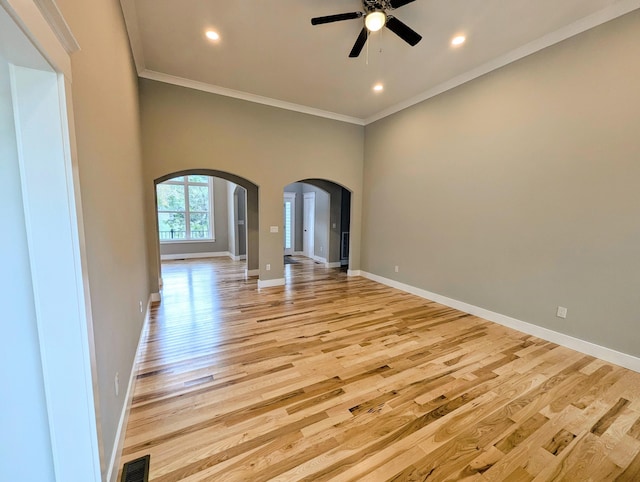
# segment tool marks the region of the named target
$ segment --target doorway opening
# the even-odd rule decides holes
[[[206,169],[195,169],[175,172],[155,179],[154,184],[155,206],[154,205],[155,233],[157,251],[159,283],[161,290],[165,292],[162,276],[162,263],[174,260],[183,260],[224,257],[243,263],[245,277],[257,276],[259,264],[258,257],[258,186],[248,180],[226,172]]]
[[[287,269],[287,265],[292,265],[310,260],[316,267],[347,270],[349,262],[349,236],[351,217],[351,191],[334,182],[321,179],[304,179],[285,186],[283,196],[284,208],[283,213],[284,239],[283,246],[285,269],[285,279],[294,275],[296,270]]]

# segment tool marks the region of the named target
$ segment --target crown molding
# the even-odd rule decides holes
[[[297,112],[330,119],[363,126],[365,125],[363,119],[335,113],[314,108],[302,105],[231,89],[158,72],[146,69],[138,74],[142,78],[153,80],[179,86],[234,98]]]
[[[380,111],[364,119],[327,111],[307,106],[209,84],[146,69],[134,0],[120,0],[130,41],[131,48],[137,72],[140,77],[189,88],[307,114],[358,125],[365,126],[443,93],[525,57],[621,16],[640,8],[640,0],[621,0],[595,13],[511,51],[480,66],[423,92],[411,98]],[[46,3],[53,3],[53,0],[37,0]]]
[[[53,31],[67,53],[71,54],[81,49],[77,41],[73,35],[70,28],[54,0],[34,0],[34,2]]]
[[[548,34],[523,46],[511,51],[476,68],[466,72],[450,80],[440,84],[424,92],[366,118],[363,122],[367,125],[438,95],[523,58],[616,18],[640,8],[640,0],[623,0],[579,20],[554,32]]]

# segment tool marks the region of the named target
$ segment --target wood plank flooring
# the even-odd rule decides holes
[[[219,258],[163,263],[164,301],[154,306],[137,366],[135,391],[127,429],[122,463],[151,453],[150,481],[456,481],[640,481],[640,374],[365,279],[348,277],[338,269],[325,269],[300,256],[298,263],[286,265],[287,286],[258,290],[256,280],[243,278],[244,263]]]

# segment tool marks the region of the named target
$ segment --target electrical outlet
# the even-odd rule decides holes
[[[563,319],[567,318],[567,311],[568,311],[566,307],[558,306],[556,316]]]
[[[139,301],[139,305],[140,313],[143,313],[143,305],[142,301]]]
[[[397,264],[395,267],[395,272],[398,273],[399,271],[399,267]]]
[[[271,266],[270,264],[266,264],[266,270],[269,271],[270,271],[271,267]]]
[[[114,379],[114,383],[115,395],[117,398],[119,395],[119,388],[120,390],[119,383],[119,372],[116,372]]]

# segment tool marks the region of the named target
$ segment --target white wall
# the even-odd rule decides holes
[[[0,344],[0,378],[1,382],[0,437],[0,481],[32,481],[45,482],[54,480],[52,456],[35,311],[24,217],[11,97],[7,62],[0,53],[0,191],[2,195],[2,219],[3,233],[0,237],[0,252],[3,252],[0,298],[2,309],[2,340]],[[0,16],[5,16],[4,11],[0,8]]]

